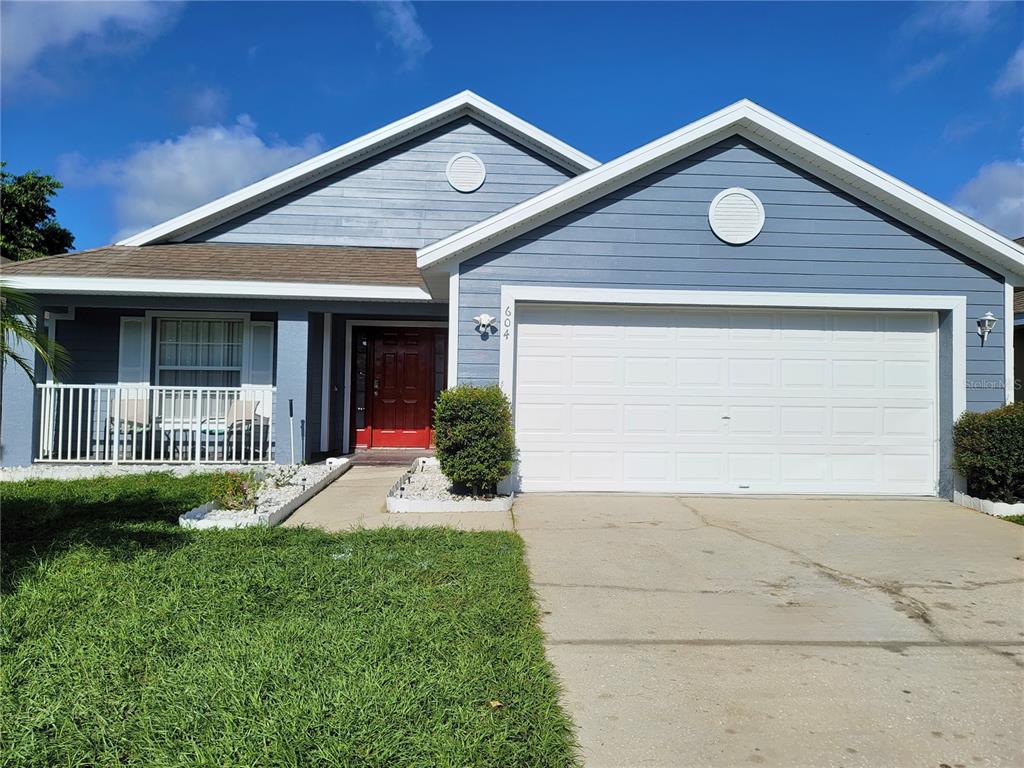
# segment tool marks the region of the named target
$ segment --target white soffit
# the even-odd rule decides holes
[[[117,245],[138,246],[162,242],[178,242],[194,236],[232,218],[243,214],[286,194],[456,119],[469,116],[492,128],[574,173],[579,173],[598,167],[597,161],[500,107],[467,90],[445,100],[225,196],[120,241]]]
[[[418,251],[417,263],[421,270],[452,259],[461,261],[537,227],[733,135],[744,137],[833,185],[999,273],[1024,275],[1024,248],[975,221],[748,100],[742,100],[607,163]]]

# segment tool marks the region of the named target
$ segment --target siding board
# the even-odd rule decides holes
[[[465,118],[439,128],[191,238],[195,242],[215,242],[365,246],[417,248],[461,230],[565,181],[572,174],[476,121]],[[475,152],[487,166],[487,176],[483,186],[471,195],[458,192],[447,183],[444,170],[451,155],[465,151]]]
[[[483,311],[500,316],[500,291],[503,284],[708,290],[953,294],[967,297],[968,407],[977,411],[1002,404],[1003,332],[999,326],[983,348],[975,331],[975,319],[987,310],[1003,317],[1003,281],[999,276],[738,136],[717,144],[463,263],[460,268],[459,382],[492,383],[498,378],[498,337],[483,340],[471,330],[473,316]],[[716,239],[707,224],[707,210],[713,195],[730,186],[744,187],[757,192],[767,212],[764,230],[754,241],[742,246],[730,246]]]

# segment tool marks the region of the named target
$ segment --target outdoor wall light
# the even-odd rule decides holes
[[[473,318],[477,332],[483,337],[485,337],[496,330],[497,328],[495,324],[496,319],[488,314],[483,313]]]
[[[995,327],[997,323],[996,317],[990,312],[987,312],[977,320],[977,331],[982,340],[982,347],[984,345],[988,335]]]

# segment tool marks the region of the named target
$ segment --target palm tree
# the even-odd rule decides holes
[[[70,358],[66,350],[60,345],[47,339],[41,332],[38,304],[31,296],[20,290],[0,283],[0,393],[3,388],[3,378],[9,361],[20,367],[31,380],[34,376],[33,360],[19,351],[26,346],[33,354],[37,354],[57,379],[68,371]],[[2,421],[2,397],[0,397],[0,421]]]

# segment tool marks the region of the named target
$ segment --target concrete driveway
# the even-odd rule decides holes
[[[935,500],[752,499],[603,495],[526,495],[515,506],[516,527],[527,542],[530,569],[542,607],[549,654],[564,685],[564,699],[577,724],[586,766],[949,766],[1024,766],[1024,528]]]

